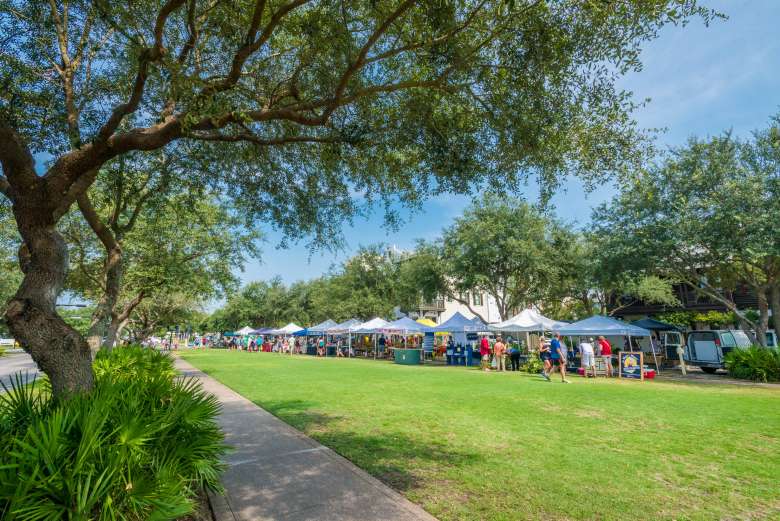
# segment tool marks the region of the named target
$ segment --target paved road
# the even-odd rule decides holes
[[[4,384],[8,386],[12,380],[14,374],[21,372],[23,373],[26,381],[40,374],[37,366],[29,355],[25,353],[14,353],[0,356],[0,379]],[[0,387],[1,392],[3,387]]]
[[[217,521],[283,520],[288,521],[437,521],[431,515],[330,449],[299,432],[235,392],[195,368],[178,357],[175,364],[183,374],[198,378],[206,390],[218,398],[223,408],[218,420],[226,436],[226,442],[235,449],[226,457],[227,470],[221,478],[227,493],[224,497],[212,497],[212,505]]]

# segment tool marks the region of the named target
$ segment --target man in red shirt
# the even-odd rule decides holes
[[[607,377],[612,377],[612,372],[611,345],[608,341],[604,336],[599,336],[598,341],[600,348],[600,353],[603,360],[606,365],[606,371]]]
[[[481,365],[483,371],[489,371],[490,360],[490,356],[491,350],[489,342],[486,335],[483,335],[481,339],[480,345]]]

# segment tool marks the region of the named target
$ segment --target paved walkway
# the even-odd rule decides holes
[[[175,365],[183,374],[197,377],[202,382],[204,389],[216,396],[222,404],[222,411],[218,420],[226,436],[226,440],[234,449],[226,458],[228,468],[222,478],[226,493],[225,498],[211,497],[217,521],[283,520],[288,521],[435,521],[434,517],[333,451],[301,433],[178,357]]]
[[[11,353],[0,357],[0,379],[6,386],[10,386],[12,380],[13,380],[16,373],[22,372],[22,377],[25,382],[32,380],[34,377],[39,375],[39,370],[37,365],[27,353]],[[0,386],[0,392],[2,392],[2,386]]]

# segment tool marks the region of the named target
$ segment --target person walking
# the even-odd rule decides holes
[[[550,345],[546,343],[544,337],[540,336],[539,339],[539,356],[543,363],[543,368],[541,374],[541,376],[549,382],[550,380],[549,375],[552,371],[552,367],[551,350]]]
[[[489,342],[486,335],[483,335],[480,342],[481,367],[483,371],[489,371],[490,359],[490,355],[491,351]]]
[[[612,377],[612,358],[611,345],[607,339],[603,336],[599,336],[598,339],[602,360],[603,360],[606,366],[606,373],[607,377]]]
[[[582,337],[580,339],[579,349],[581,357],[581,366],[584,371],[583,376],[588,377],[588,370],[591,370],[593,378],[596,378],[595,357],[594,348],[592,344]]]
[[[499,336],[496,342],[493,347],[493,351],[496,362],[496,371],[500,371],[502,372],[506,370],[506,362],[505,358],[506,350],[506,346],[503,342],[501,337]]]
[[[551,363],[553,370],[556,365],[558,366],[561,376],[562,383],[570,383],[565,377],[566,375],[566,347],[561,341],[560,333],[556,333],[550,344],[550,353]]]

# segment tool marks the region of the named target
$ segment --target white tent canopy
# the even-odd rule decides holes
[[[352,331],[355,327],[360,325],[362,323],[357,319],[353,318],[326,329],[325,333],[329,335],[338,335],[345,334]]]
[[[526,309],[505,321],[490,326],[490,330],[499,331],[517,332],[544,331],[555,330],[568,324],[545,317],[533,309]]]
[[[245,336],[251,334],[253,334],[255,330],[248,326],[246,326],[242,328],[235,332],[236,335]]]
[[[291,322],[282,328],[273,330],[272,329],[271,334],[276,335],[290,335],[299,331],[305,329]]]
[[[376,317],[366,322],[362,323],[350,328],[350,333],[355,333],[368,334],[382,332],[382,330],[389,326],[389,322],[379,317]]]

